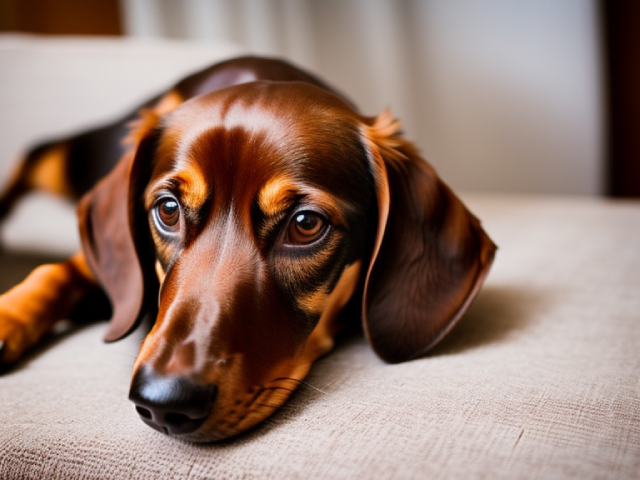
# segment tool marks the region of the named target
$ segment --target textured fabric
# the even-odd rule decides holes
[[[101,344],[105,324],[92,325],[53,339],[49,345],[0,379],[0,479],[114,478],[119,479],[291,478],[338,479],[358,478],[617,479],[640,478],[640,203],[564,198],[505,196],[471,196],[466,199],[499,246],[496,262],[483,290],[461,322],[428,358],[391,366],[377,359],[361,336],[352,336],[316,365],[304,385],[277,414],[247,434],[221,444],[198,446],[168,438],[141,423],[127,397],[131,368],[140,338],[138,333],[116,344]]]

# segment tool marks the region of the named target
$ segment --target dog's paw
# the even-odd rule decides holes
[[[25,351],[35,343],[29,331],[28,324],[20,320],[15,313],[8,309],[3,307],[1,303],[2,296],[0,298],[0,365],[4,366],[12,364],[16,362],[24,355]]]

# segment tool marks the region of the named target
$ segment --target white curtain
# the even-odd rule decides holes
[[[402,121],[409,136],[454,188],[477,190],[596,194],[602,192],[603,124],[597,0],[295,0],[121,0],[129,36],[181,38],[205,41],[232,40],[259,54],[283,56],[317,73],[356,101],[364,113],[372,115],[389,106]]]

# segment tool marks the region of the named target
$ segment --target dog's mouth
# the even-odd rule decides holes
[[[263,386],[255,386],[246,390],[243,394],[232,395],[228,400],[221,400],[214,408],[212,413],[201,425],[198,429],[190,433],[179,435],[179,438],[193,442],[207,442],[223,440],[236,436],[254,427],[273,414],[286,402],[299,384],[300,380],[289,378],[282,378],[274,380]]]
[[[148,367],[141,367],[134,376],[129,397],[142,421],[157,431],[189,441],[202,443],[223,440],[239,434],[251,428],[274,413],[289,397],[302,380],[291,377],[280,377],[260,385],[255,385],[247,387],[229,386],[222,388],[212,384],[202,385],[180,376],[161,376]]]
[[[191,418],[185,415],[169,412],[158,417],[158,413],[146,408],[140,406],[136,406],[136,410],[143,421],[152,428],[166,434],[173,435],[178,435],[187,434],[198,430],[207,419],[209,417],[195,418]]]

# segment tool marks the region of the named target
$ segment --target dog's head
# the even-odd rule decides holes
[[[158,315],[136,359],[131,395],[143,420],[157,429],[195,441],[217,440],[242,432],[273,413],[305,377],[314,361],[332,348],[334,337],[345,321],[361,312],[365,333],[376,353],[386,361],[397,362],[421,356],[449,330],[476,294],[490,266],[495,247],[478,222],[399,133],[399,125],[387,111],[376,118],[363,117],[332,93],[309,84],[257,82],[228,88],[191,99],[160,119],[150,113],[138,128],[136,147],[80,204],[81,235],[86,256],[111,298],[114,310],[106,340],[115,340],[129,333],[146,312]]]

